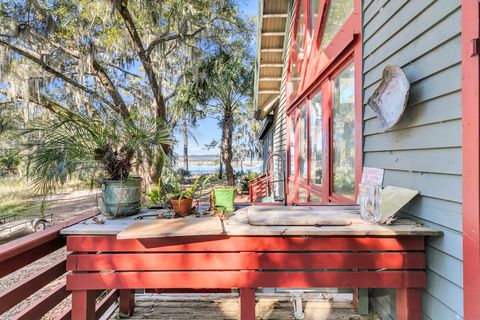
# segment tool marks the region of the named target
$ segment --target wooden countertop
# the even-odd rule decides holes
[[[349,219],[353,222],[349,225],[343,226],[254,226],[249,224],[247,218],[248,206],[232,213],[229,219],[223,222],[224,224],[225,235],[232,236],[440,236],[442,233],[427,227],[408,219],[399,219],[391,225],[370,224],[363,221],[358,214],[350,214]],[[127,228],[136,221],[137,217],[155,212],[143,209],[139,214],[132,216],[114,220],[106,219],[103,224],[94,223],[93,219],[89,219],[83,222],[61,230],[61,234],[66,235],[116,235]],[[139,221],[155,221],[155,217],[146,217]],[[184,219],[202,219],[192,215]]]

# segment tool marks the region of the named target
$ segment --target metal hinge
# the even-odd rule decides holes
[[[476,56],[480,54],[480,38],[474,38],[476,39],[472,39],[472,52],[471,57],[472,57]]]

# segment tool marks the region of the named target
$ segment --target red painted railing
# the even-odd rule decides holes
[[[267,189],[267,187],[270,182],[270,175],[268,174],[263,174],[254,179],[252,179],[249,183],[249,197],[250,203],[254,203],[257,202],[263,198],[268,196]]]
[[[43,231],[32,234],[6,244],[0,246],[0,280],[4,277],[49,254],[65,246],[67,240],[59,234],[62,229],[82,221],[93,216],[98,213],[92,211],[63,223],[54,226]],[[0,318],[7,311],[32,295],[66,273],[66,257],[61,261],[53,264],[18,283],[0,293]],[[39,299],[35,300],[28,306],[13,317],[12,319],[18,319],[23,320],[32,319],[39,319],[71,294],[66,289],[64,278],[61,283],[49,291],[47,295]],[[96,307],[96,314],[98,319],[118,298],[118,293],[115,289],[105,295],[104,292],[98,292],[98,296],[102,297]],[[57,319],[70,319],[71,315],[71,309],[67,308]]]

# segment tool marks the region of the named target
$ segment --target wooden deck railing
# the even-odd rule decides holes
[[[270,182],[270,175],[268,174],[263,174],[254,179],[252,179],[249,183],[249,197],[250,203],[254,203],[268,196],[267,189]]]
[[[0,245],[0,280],[6,276],[42,258],[66,245],[66,239],[60,235],[60,230],[96,215],[96,211],[91,211],[80,216],[42,231],[21,238],[6,244]],[[66,273],[66,258],[51,265],[7,289],[0,293],[0,319],[3,314],[26,299]],[[39,299],[34,299],[29,306],[17,313],[12,319],[26,320],[31,319],[37,320],[54,308],[71,294],[66,289],[65,278],[60,283]],[[115,289],[105,294],[101,290],[97,295],[102,297],[96,306],[96,314],[98,319],[116,300],[119,294]],[[71,309],[69,308],[56,318],[60,320],[70,319]]]

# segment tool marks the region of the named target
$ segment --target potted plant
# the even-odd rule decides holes
[[[90,175],[93,187],[95,181],[99,181],[101,188],[99,207],[102,213],[113,218],[129,215],[138,212],[141,206],[142,178],[133,176],[133,168],[137,165],[144,163],[146,155],[157,155],[156,161],[162,161],[166,158],[161,145],[170,143],[169,134],[166,129],[145,117],[138,117],[134,114],[124,118],[111,113],[105,114],[100,112],[92,116],[76,114],[65,108],[57,106],[54,112],[56,117],[47,121],[37,122],[25,132],[34,143],[28,144],[32,151],[30,157],[30,167],[34,177],[33,181],[36,191],[45,195],[55,192],[56,187],[64,183],[71,175]]]
[[[183,217],[189,215],[191,212],[193,201],[200,185],[201,176],[198,176],[191,187],[182,190],[179,183],[177,183],[176,188],[170,193],[166,195],[172,208],[176,214]],[[204,183],[200,186],[203,188]]]

